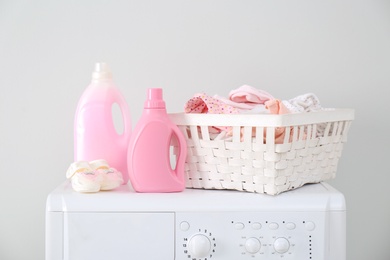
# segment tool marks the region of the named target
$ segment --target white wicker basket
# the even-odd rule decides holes
[[[236,114],[232,115],[210,114],[192,114],[178,113],[169,115],[172,121],[179,126],[187,141],[188,149],[185,168],[186,184],[187,188],[222,189],[229,189],[275,195],[285,191],[297,188],[307,183],[316,183],[334,178],[336,173],[338,162],[342,152],[343,145],[347,140],[347,134],[354,115],[354,109],[330,109],[325,111],[279,115],[260,115]],[[232,135],[226,138],[226,131],[219,134],[213,134],[208,130],[213,126],[226,126],[230,127]],[[282,143],[275,143],[275,129],[286,131]]]

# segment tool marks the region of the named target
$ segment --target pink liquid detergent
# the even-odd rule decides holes
[[[74,161],[90,161],[100,159],[106,160],[111,167],[115,168],[122,173],[125,185],[128,181],[127,152],[129,139],[131,134],[131,124],[130,113],[126,101],[120,92],[115,86],[110,72],[106,63],[96,63],[95,70],[92,75],[92,82],[84,92],[79,101],[75,117],[74,126]],[[118,133],[115,127],[113,119],[113,107],[114,103],[118,105],[121,111],[123,123],[123,133]]]
[[[128,155],[129,177],[135,191],[140,192],[179,192],[185,189],[184,170],[184,166],[187,149],[186,142],[182,134],[176,125],[172,123],[168,117],[166,110],[165,103],[162,98],[162,89],[148,89],[148,98],[145,103],[143,113],[139,121],[132,134],[129,145]],[[172,142],[176,142],[175,146],[178,149],[175,168],[171,165],[172,159],[170,154],[170,150]]]

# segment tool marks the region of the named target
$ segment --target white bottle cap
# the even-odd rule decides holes
[[[99,81],[102,80],[112,79],[112,74],[107,64],[103,62],[99,62],[95,64],[95,69],[93,73],[92,74],[92,79],[95,80]]]

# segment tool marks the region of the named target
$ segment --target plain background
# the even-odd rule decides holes
[[[89,0],[83,1],[38,1],[0,0],[0,260],[44,259],[45,200],[50,191],[65,180],[65,171],[73,159],[73,120],[78,99],[89,82],[94,63],[98,61],[107,61],[113,72],[116,83],[123,93],[131,110],[133,126],[140,117],[147,87],[162,87],[169,112],[181,112],[185,102],[197,92],[226,96],[229,91],[245,84],[266,90],[282,100],[312,91],[320,98],[322,106],[355,108],[356,116],[340,161],[337,176],[331,183],[347,197],[348,260],[390,260],[388,245],[390,239],[389,148],[390,26],[390,1],[384,0],[278,1],[222,1],[218,0],[114,1]]]

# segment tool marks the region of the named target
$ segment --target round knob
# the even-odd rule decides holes
[[[286,253],[289,249],[290,245],[289,241],[285,238],[283,237],[279,237],[281,238],[277,238],[274,242],[274,247],[275,251],[281,254]]]
[[[252,238],[254,237],[247,239],[245,244],[245,248],[247,252],[253,254],[257,253],[260,249],[261,248],[261,244],[259,240],[256,238]]]
[[[209,253],[211,249],[211,243],[208,237],[204,235],[200,234],[196,234],[198,235],[195,235],[189,240],[188,245],[188,250],[190,251],[191,255],[197,258],[202,258],[208,256]]]

